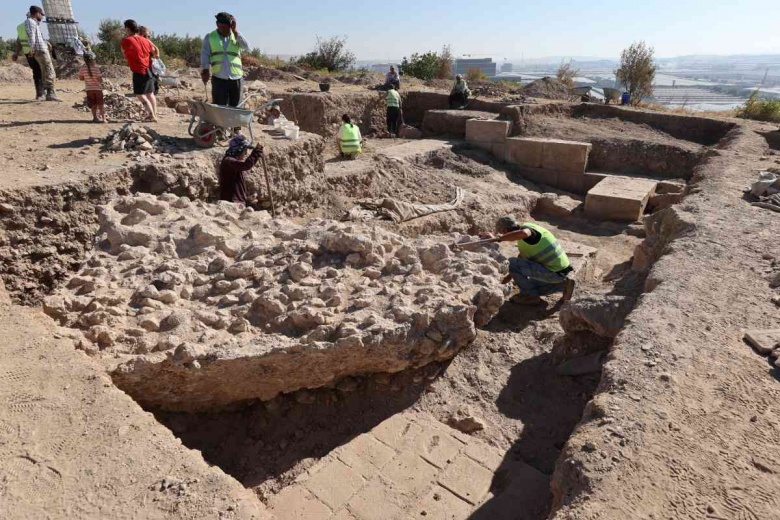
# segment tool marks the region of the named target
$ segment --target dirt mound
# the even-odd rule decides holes
[[[450,91],[453,85],[453,81],[445,79],[432,79],[424,82],[424,85],[427,87],[443,90]]]
[[[130,80],[132,76],[132,72],[129,67],[122,65],[101,65],[100,67],[103,78],[112,79],[125,79]]]
[[[294,82],[299,80],[293,74],[276,69],[263,66],[257,67],[247,67],[245,70],[245,81],[254,81],[258,80],[263,81],[273,81]]]
[[[350,375],[397,371],[449,359],[476,338],[476,327],[485,325],[498,311],[505,298],[499,281],[504,259],[495,247],[486,253],[452,252],[447,245],[431,240],[408,240],[380,228],[315,220],[303,227],[228,203],[210,205],[167,194],[159,198],[149,195],[122,198],[99,209],[101,247],[60,295],[48,299],[44,310],[63,325],[84,331],[78,347],[95,354],[103,352],[108,365],[119,365],[113,373],[116,383],[142,403],[171,410],[207,410],[250,399],[269,399],[281,392],[320,387]]]
[[[33,77],[31,69],[21,63],[14,63],[4,66],[0,66],[0,83],[23,83],[32,82]]]
[[[384,84],[384,74],[367,71],[362,71],[355,74],[345,74],[334,77],[335,79],[342,83],[354,85],[371,86]]]
[[[527,85],[521,90],[525,96],[556,100],[571,100],[572,96],[568,87],[563,83],[555,78],[545,77]]]

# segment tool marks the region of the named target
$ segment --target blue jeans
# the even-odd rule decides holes
[[[542,265],[522,258],[509,258],[509,271],[513,279],[520,290],[520,294],[524,296],[543,296],[563,291],[565,282],[568,277],[551,271]]]

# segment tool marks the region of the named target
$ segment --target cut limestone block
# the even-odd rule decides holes
[[[535,214],[555,216],[556,217],[568,217],[582,206],[582,202],[565,195],[557,195],[553,193],[544,193],[537,201],[534,211]]]
[[[466,122],[466,126],[465,133],[467,141],[485,149],[492,151],[493,144],[504,144],[511,130],[511,124],[509,121],[487,120],[471,119]]]
[[[745,333],[744,339],[759,353],[763,355],[768,355],[773,352],[776,348],[780,348],[780,329],[772,329],[770,330],[750,330]]]
[[[584,173],[586,169],[588,159],[592,146],[590,143],[549,139],[544,141],[542,163],[542,167],[546,169],[555,169],[560,171],[571,172]]]
[[[462,110],[430,110],[425,113],[422,125],[422,132],[425,137],[436,136],[440,135],[445,136],[464,137],[466,132],[466,122],[472,119],[491,120],[495,119],[499,116],[493,113],[476,111]]]
[[[528,138],[508,138],[506,141],[507,148],[506,155],[506,161],[512,164],[530,168],[542,168],[542,163],[544,142],[540,139]]]
[[[549,169],[568,172],[584,173],[592,145],[589,143],[541,138],[508,138],[507,143],[507,162],[525,167]]]
[[[595,172],[586,172],[583,174],[584,178],[584,187],[585,193],[591,189],[609,175]]]
[[[586,199],[585,212],[587,217],[601,220],[636,221],[640,219],[650,198],[653,194],[657,183],[649,180],[620,177],[607,177],[588,192]]]

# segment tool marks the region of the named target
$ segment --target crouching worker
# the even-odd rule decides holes
[[[223,200],[246,205],[249,199],[245,177],[245,173],[251,170],[261,158],[263,154],[263,147],[259,145],[254,148],[251,153],[248,153],[249,144],[243,135],[238,135],[230,141],[227,151],[220,164],[219,172],[220,200]]]
[[[563,291],[563,301],[568,301],[573,294],[575,283],[569,276],[573,271],[569,259],[554,235],[542,226],[527,221],[520,225],[513,217],[500,217],[496,226],[499,236],[493,239],[497,242],[516,241],[519,253],[518,257],[509,259],[509,274],[502,282],[507,283],[513,280],[520,290],[520,295],[512,300],[516,303],[530,305],[542,303],[541,297]]]
[[[346,114],[342,118],[343,123],[337,135],[337,141],[342,158],[356,158],[362,151],[362,136],[359,127],[351,122],[351,118]]]

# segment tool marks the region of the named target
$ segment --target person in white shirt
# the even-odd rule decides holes
[[[61,101],[56,95],[54,88],[56,76],[52,57],[48,44],[44,39],[40,26],[40,24],[44,16],[43,8],[36,6],[31,6],[28,17],[25,23],[25,27],[29,44],[41,69],[43,78],[42,78],[46,101]]]

